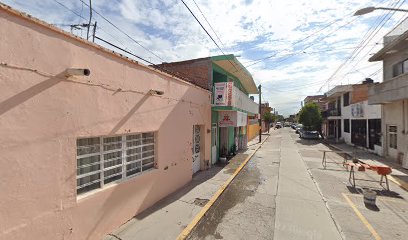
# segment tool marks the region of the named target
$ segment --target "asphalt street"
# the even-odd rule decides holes
[[[326,170],[321,166],[322,150],[330,149],[318,140],[304,140],[299,138],[292,129],[286,128],[271,131],[271,135],[192,231],[187,239],[408,239],[408,193],[391,182],[390,185],[391,191],[387,191],[376,182],[380,176],[370,172],[356,172],[358,179],[355,189],[348,181],[349,172],[341,163],[343,158],[335,153],[327,154],[328,164]],[[376,206],[364,205],[362,192],[363,188],[369,188],[377,192]]]

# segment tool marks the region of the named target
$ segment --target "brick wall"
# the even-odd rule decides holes
[[[178,75],[184,78],[183,79],[196,85],[209,90],[212,91],[212,80],[211,61],[208,57],[203,59],[171,63],[165,63],[158,65],[166,70],[173,72]]]
[[[351,94],[351,96],[350,103],[352,104],[364,101],[368,99],[368,86],[372,85],[370,84],[360,84],[356,85],[353,85],[353,90]]]

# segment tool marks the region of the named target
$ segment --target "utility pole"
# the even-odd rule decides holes
[[[97,26],[97,22],[95,20],[95,23],[93,27],[94,27],[93,30],[93,36],[92,41],[95,42],[95,35]]]
[[[89,0],[89,11],[90,9],[89,17],[89,21],[87,29],[87,40],[89,40],[89,34],[92,18],[92,2],[93,1]]]
[[[259,96],[259,143],[261,143],[262,127],[262,123],[261,108],[261,85],[258,86]]]

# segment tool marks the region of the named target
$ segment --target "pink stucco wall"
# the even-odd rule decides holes
[[[0,190],[0,239],[99,239],[107,233],[191,180],[192,172],[191,142],[193,124],[203,125],[202,160],[210,160],[210,139],[211,119],[210,92],[120,57],[112,53],[50,28],[39,22],[23,16],[0,5]],[[84,198],[76,199],[76,141],[78,137],[98,136],[155,131],[157,135],[156,157],[158,168],[118,184],[107,187]],[[65,77],[61,72],[70,67],[88,68],[92,71],[89,77]],[[144,95],[150,88],[165,91],[163,96]]]

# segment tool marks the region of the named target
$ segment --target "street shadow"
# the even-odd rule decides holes
[[[143,96],[135,105],[114,127],[111,131],[110,134],[114,134],[130,119],[134,114],[145,102],[151,95],[147,94]]]
[[[295,140],[297,144],[299,144],[309,146],[317,145],[321,143],[321,140],[313,139],[304,139],[298,138],[300,139]]]
[[[137,214],[134,218],[140,220],[141,220],[158,211],[166,207],[172,203],[178,200],[182,197],[187,194],[191,191],[196,187],[212,178],[219,172],[224,168],[220,166],[214,166],[207,170],[198,172],[194,175],[192,181],[191,181],[178,190],[164,198],[156,203],[151,207]]]
[[[376,192],[377,196],[380,196],[393,198],[400,199],[404,199],[400,194],[394,191],[390,190],[389,191],[385,189],[376,188],[363,186],[355,186],[357,187],[350,186],[346,186],[349,192],[353,194],[356,194],[363,195],[363,188],[371,188],[369,189],[375,192]]]
[[[369,204],[364,202],[365,207],[370,210],[372,211],[379,212],[380,210],[376,204]]]
[[[34,73],[35,73],[42,76],[48,77],[49,78],[28,88],[16,94],[1,102],[0,103],[0,115],[1,115],[12,109],[17,106],[32,98],[46,90],[50,88],[63,81],[63,73],[61,73],[51,77],[34,71]],[[14,67],[8,66],[9,68],[27,71],[33,72],[33,70],[29,69]]]

